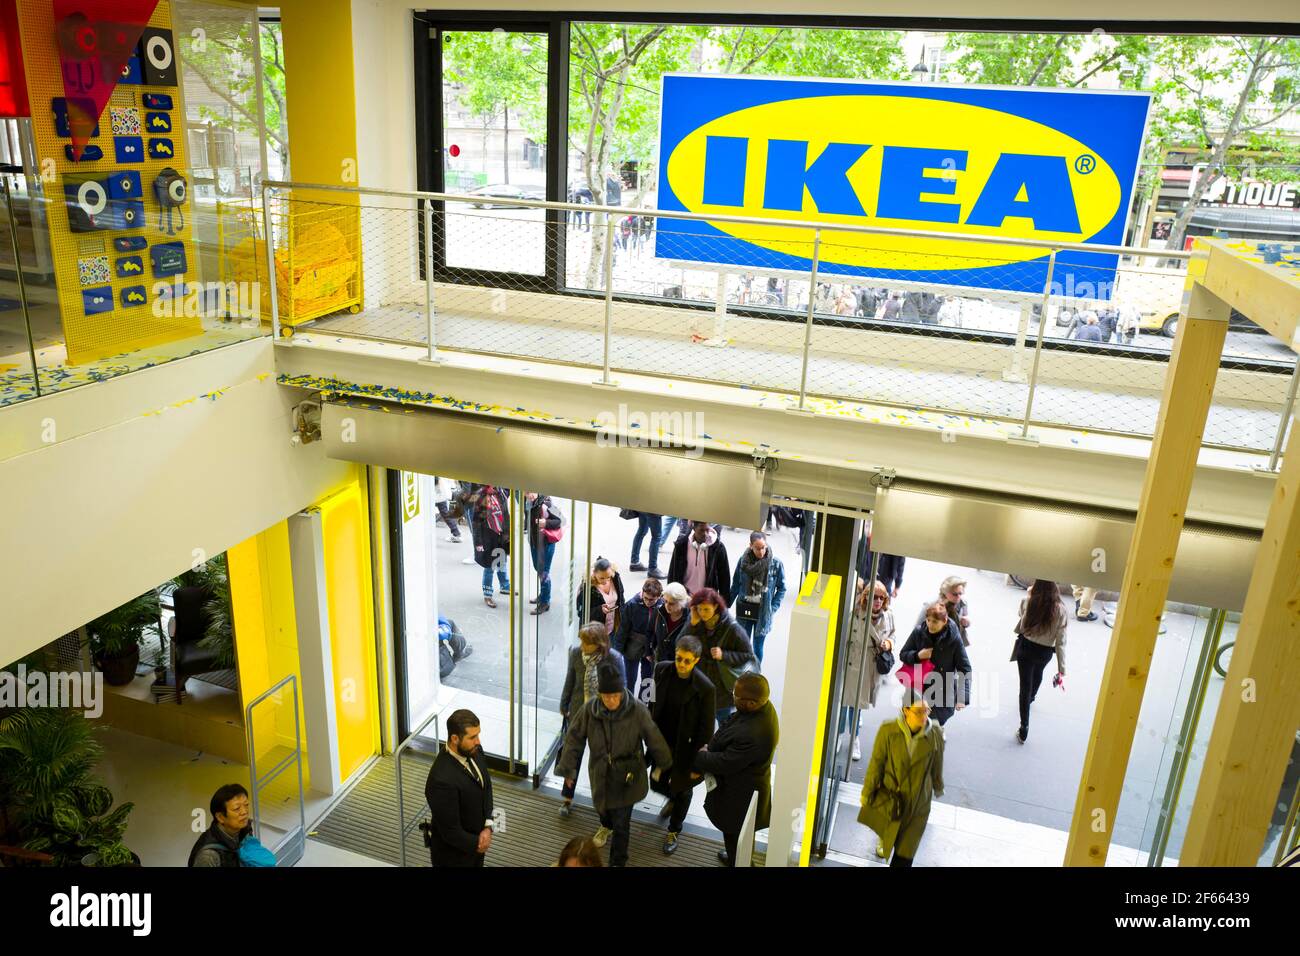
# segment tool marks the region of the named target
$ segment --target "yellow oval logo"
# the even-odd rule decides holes
[[[1123,191],[1116,173],[1097,153],[1073,137],[1031,119],[973,104],[906,96],[855,94],[788,99],[749,107],[708,121],[683,138],[667,160],[666,175],[672,191],[690,212],[808,222],[814,221],[1067,242],[1085,242],[1109,224],[1120,207]],[[956,270],[1042,258],[1043,249],[979,243],[824,231],[821,256],[829,273],[835,265],[891,270]],[[773,252],[810,257],[812,236],[804,227],[716,222],[712,225],[727,234]]]

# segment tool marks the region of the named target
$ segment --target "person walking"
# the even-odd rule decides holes
[[[637,572],[646,571],[651,578],[662,579],[666,577],[658,568],[663,516],[647,512],[637,512],[638,527],[632,542],[629,570]],[[641,563],[640,558],[642,543],[648,533],[650,538],[649,549],[649,567]]]
[[[494,807],[490,775],[483,761],[480,743],[480,721],[471,711],[462,708],[453,712],[447,720],[447,742],[433,762],[425,786],[426,797],[431,813],[431,821],[425,825],[433,867],[482,867],[491,844],[494,822],[493,815]]]
[[[703,648],[702,667],[706,676],[715,689],[717,713],[717,719],[720,723],[733,713],[733,689],[738,676],[748,670],[757,670],[758,662],[747,636],[727,610],[726,603],[716,591],[706,588],[696,591],[690,601],[690,623],[688,633],[700,639]]]
[[[715,783],[705,797],[705,810],[710,820],[723,834],[725,849],[718,854],[719,860],[729,867],[735,867],[739,838],[751,800],[757,792],[755,831],[769,827],[771,812],[771,765],[779,739],[779,724],[776,712],[769,700],[769,687],[766,678],[757,673],[745,673],[736,680],[734,691],[736,710],[719,728],[705,749],[698,751],[694,758],[693,769],[699,773],[712,775]]]
[[[860,708],[876,707],[884,674],[889,673],[893,664],[894,620],[889,608],[890,596],[884,584],[877,581],[868,586],[864,580],[858,581],[850,624],[844,687],[847,699],[860,701]],[[862,756],[860,735],[861,711],[852,704],[846,704],[841,715],[840,732],[847,726],[853,730],[852,760],[860,760]],[[879,665],[885,663],[883,671]]]
[[[451,514],[449,504],[452,498],[454,490],[451,486],[451,480],[435,476],[434,483],[435,505],[438,517],[448,529],[449,535],[445,540],[454,543],[460,543],[462,539],[459,526],[459,520]]]
[[[970,643],[967,632],[970,625],[969,610],[964,598],[967,581],[959,576],[953,575],[944,579],[940,586],[938,599],[945,607],[950,623],[955,629],[964,647],[968,647]],[[916,626],[923,624],[928,610],[933,602],[928,602],[921,608],[916,620]]]
[[[528,602],[534,605],[529,614],[538,615],[549,611],[552,591],[551,568],[557,544],[563,533],[563,516],[550,497],[529,491],[526,495],[525,514],[529,539],[530,556],[538,576],[538,595]]]
[[[904,683],[922,691],[932,709],[933,717],[942,727],[954,713],[968,705],[970,700],[970,663],[955,627],[950,627],[945,605],[937,602],[927,609],[922,623],[915,627],[899,654],[900,661],[909,668],[903,675]]]
[[[1019,678],[1019,707],[1020,725],[1016,735],[1018,741],[1023,745],[1028,737],[1030,707],[1040,687],[1044,668],[1055,653],[1058,673],[1063,679],[1065,672],[1065,644],[1067,621],[1058,586],[1055,581],[1036,579],[1031,586],[1028,596],[1020,602],[1019,618],[1016,628],[1017,638],[1010,659],[1017,663]]]
[[[1136,338],[1140,324],[1140,311],[1131,304],[1125,304],[1119,308],[1119,323],[1118,328],[1124,345],[1131,346]]]
[[[579,644],[570,649],[568,665],[560,699],[560,711],[563,719],[562,734],[579,709],[596,698],[598,693],[598,667],[605,660],[611,660],[621,667],[625,667],[623,659],[610,645],[610,640],[603,624],[594,621],[579,628]],[[575,788],[566,784],[562,789],[563,802],[559,811],[561,817],[569,817]],[[581,764],[581,754],[577,763]]]
[[[690,618],[688,607],[690,597],[683,585],[671,582],[664,590],[660,612],[655,615],[652,639],[656,663],[670,662],[675,659],[675,649],[677,638],[686,633]]]
[[[878,557],[876,578],[885,585],[891,599],[896,598],[902,583],[906,557],[881,552]],[[858,577],[864,579],[870,574],[873,557],[870,534],[864,534],[859,538],[858,551],[855,565]]]
[[[663,846],[665,855],[673,854],[692,800],[692,790],[702,779],[702,775],[692,769],[694,756],[713,736],[716,707],[714,687],[697,667],[704,649],[697,638],[684,634],[677,643],[672,661],[657,664],[654,671],[654,690],[651,708],[652,718],[672,750],[672,769],[652,775],[651,788],[669,798],[659,816],[669,818],[668,833]]]
[[[774,617],[780,606],[786,592],[783,562],[770,551],[766,534],[760,530],[750,533],[750,545],[739,558],[731,584],[732,610],[737,622],[749,638],[758,661],[762,662],[764,644]]]
[[[731,571],[726,549],[716,528],[703,521],[692,521],[690,534],[680,537],[675,544],[668,572],[668,581],[683,584],[689,593],[693,594],[703,588],[710,588],[721,594],[726,604],[730,604]]]
[[[653,680],[653,671],[655,663],[653,646],[655,621],[662,607],[662,585],[658,579],[648,578],[643,584],[641,590],[623,605],[619,618],[619,624],[610,644],[625,660],[627,686],[638,699],[646,702]]]
[[[944,790],[943,777],[944,731],[929,715],[929,706],[920,694],[910,689],[905,693],[900,716],[882,724],[876,734],[861,793],[861,808],[858,819],[878,835],[877,854],[882,859],[891,857],[890,866],[911,867],[927,824],[933,797],[942,797]]]
[[[622,607],[625,601],[623,580],[610,560],[599,556],[594,562],[587,586],[579,589],[577,597],[578,626],[591,621],[604,623],[611,638],[617,630]]]
[[[603,847],[612,835],[610,866],[621,867],[627,864],[632,809],[648,792],[647,751],[651,762],[661,776],[672,767],[672,751],[652,719],[649,710],[626,690],[623,667],[616,661],[606,659],[597,666],[598,696],[577,709],[565,736],[562,753],[556,768],[569,790],[576,786],[576,776],[583,751],[590,748],[588,769],[593,802],[602,824],[592,839],[596,847]]]
[[[1100,341],[1105,344],[1109,344],[1116,330],[1118,323],[1118,316],[1117,312],[1113,307],[1102,310],[1098,318],[1098,327],[1100,331]]]
[[[492,591],[492,577],[495,569],[500,594],[509,595],[510,586],[508,568],[510,539],[509,518],[509,500],[507,492],[492,485],[482,485],[468,495],[467,504],[472,508],[471,531],[474,544],[474,560],[482,569],[482,588],[485,604],[490,608],[497,607]]]
[[[1089,622],[1097,620],[1098,616],[1091,608],[1098,592],[1098,588],[1072,585],[1072,594],[1075,601],[1075,619],[1082,622]]]

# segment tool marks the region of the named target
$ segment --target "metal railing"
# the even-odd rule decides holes
[[[597,384],[609,386],[616,371],[735,385],[789,394],[793,410],[808,411],[814,398],[904,409],[902,418],[964,416],[991,421],[1006,437],[1032,441],[1034,425],[1148,438],[1153,435],[1186,276],[1178,270],[1140,269],[1136,263],[1187,261],[1189,252],[854,225],[267,180],[262,195],[274,334],[282,336],[275,263],[292,238],[294,217],[323,208],[351,208],[365,293],[360,314],[330,316],[315,323],[330,332],[424,347],[431,362],[445,349],[559,362],[599,370]],[[1295,400],[1295,355],[1259,336],[1233,337],[1203,441],[1207,446],[1280,453]],[[912,275],[960,266],[972,277],[993,266],[1003,274],[1001,291],[838,274],[835,265],[855,258]],[[1078,252],[1120,256],[1118,270],[1085,264]],[[732,346],[732,350],[684,351],[684,345]],[[1092,313],[1099,330],[1076,339]],[[686,253],[670,259],[661,248]]]
[[[405,815],[405,802],[403,785],[402,756],[412,742],[419,737],[431,723],[434,727],[433,739],[438,740],[438,713],[436,710],[402,741],[394,752],[397,798],[399,850],[400,866],[407,866],[406,840],[411,831],[419,826],[424,811],[428,806],[427,801],[423,802],[416,816],[408,822]]]
[[[304,856],[306,834],[305,803],[302,763],[301,723],[299,712],[298,682],[295,675],[289,674],[247,704],[245,722],[250,768],[252,818],[255,836],[262,840],[261,792],[290,767],[295,767],[297,772],[298,826],[289,828],[276,844],[267,848],[275,854],[278,866],[293,866]],[[258,773],[253,714],[256,706],[279,692],[287,683],[292,689],[292,711],[294,719],[294,747],[261,777]]]

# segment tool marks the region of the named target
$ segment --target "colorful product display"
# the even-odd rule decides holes
[[[177,81],[172,30],[147,28],[143,31],[140,41],[140,57],[145,86],[175,86]]]
[[[117,136],[113,138],[115,154],[115,158],[118,163],[138,163],[144,160],[144,152],[143,137],[138,136]]]
[[[148,153],[151,158],[155,158],[170,159],[174,157],[174,151],[171,138],[150,138],[148,145]]]
[[[147,304],[148,300],[148,296],[146,287],[141,285],[127,287],[121,290],[120,297],[120,301],[123,308],[129,308]]]
[[[82,290],[83,314],[89,316],[111,311],[113,307],[113,293],[110,286],[105,286]]]
[[[183,243],[179,242],[159,243],[150,248],[150,256],[154,278],[163,278],[178,275],[186,271],[186,251]]]
[[[117,277],[131,277],[143,275],[144,271],[143,260],[141,256],[136,255],[117,259],[115,264],[116,270]]]
[[[82,258],[78,260],[79,280],[83,287],[107,284],[110,280],[108,256],[102,255]]]
[[[74,150],[73,146],[69,144],[64,146],[65,156],[69,162],[92,162],[97,161],[103,158],[102,148],[94,144],[89,144],[83,147],[79,158],[74,156]]]

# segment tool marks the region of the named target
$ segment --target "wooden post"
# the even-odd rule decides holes
[[[1116,618],[1071,825],[1064,864],[1079,866],[1103,866],[1107,855],[1161,617],[1164,610],[1191,485],[1226,334],[1229,306],[1189,279],[1190,291],[1186,294],[1164,390],[1125,569]],[[1195,259],[1188,275],[1197,273]]]
[[[1293,430],[1263,532],[1184,843],[1179,859],[1182,866],[1256,866],[1300,722],[1300,560],[1300,441]]]

